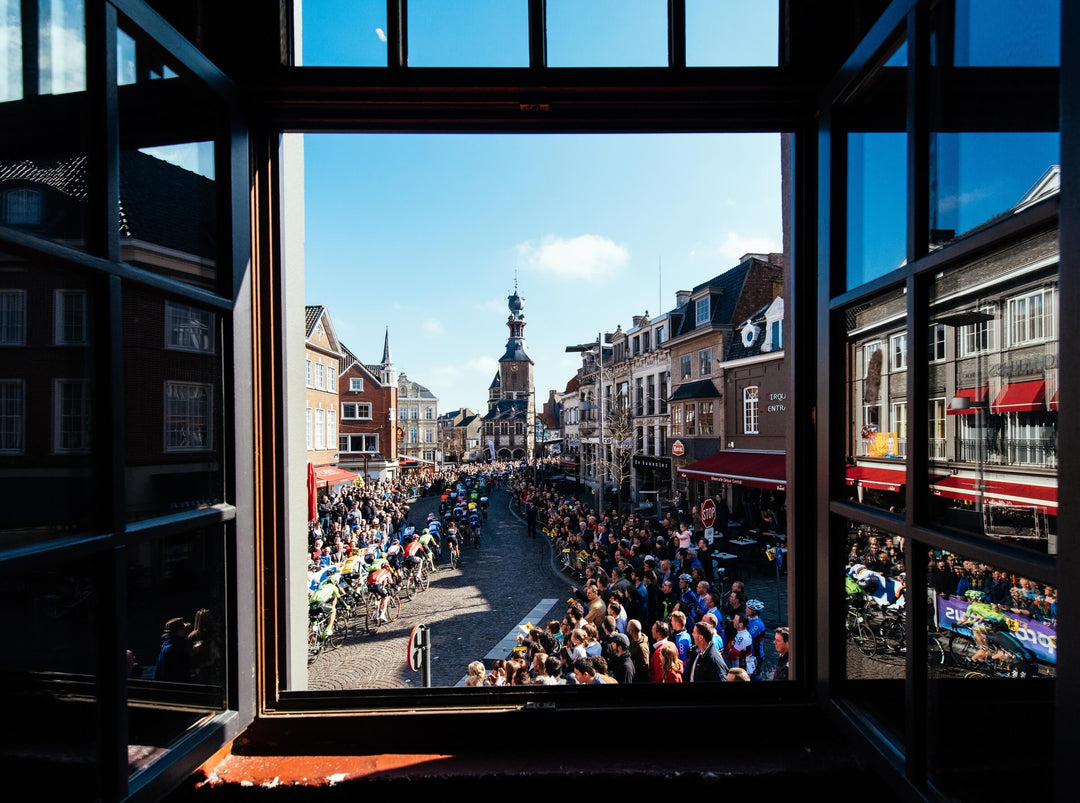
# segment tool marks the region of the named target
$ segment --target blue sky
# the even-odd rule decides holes
[[[670,310],[677,290],[689,289],[736,265],[743,253],[781,249],[780,135],[357,135],[305,135],[306,303],[326,305],[341,341],[365,362],[378,361],[387,326],[395,365],[439,396],[442,411],[463,406],[482,411],[507,338],[507,297],[516,286],[525,300],[526,342],[535,366],[538,405],[551,389],[562,390],[581,362],[564,347],[631,324],[633,315]],[[526,0],[409,0],[410,66],[527,66]],[[666,2],[662,0],[549,0],[549,64],[564,66],[646,66],[666,64]],[[688,0],[688,62],[703,66],[776,64],[776,3],[729,0]],[[385,0],[304,0],[303,63],[312,66],[384,66],[386,61]]]

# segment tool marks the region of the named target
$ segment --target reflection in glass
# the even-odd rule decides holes
[[[906,481],[907,430],[908,412],[906,381],[909,358],[907,345],[906,298],[902,287],[886,292],[847,311],[848,363],[847,392],[850,424],[845,482],[850,500],[902,514]]]
[[[128,668],[129,768],[133,773],[167,752],[169,745],[195,723],[225,707],[226,647],[228,637],[224,614],[226,604],[224,538],[223,529],[212,529],[138,542],[129,549]]]
[[[1018,211],[1055,193],[1059,185],[1060,138],[1058,132],[964,133],[938,133],[933,134],[931,182],[931,247],[939,246],[1003,213]]]
[[[219,278],[218,257],[221,224],[217,194],[215,139],[222,126],[222,107],[178,71],[159,50],[150,43],[126,34],[118,36],[119,60],[118,68],[121,141],[120,164],[120,243],[122,260],[154,272],[208,289],[215,289]],[[138,130],[126,124],[131,119],[141,122]]]
[[[85,42],[85,13],[83,0],[40,0],[38,9],[40,30],[38,68],[39,72],[39,93],[43,95],[54,95],[86,91]]]
[[[528,0],[459,0],[453,4],[438,0],[411,0],[408,5],[408,66],[413,67],[529,67],[528,14]]]
[[[956,0],[936,5],[937,18],[934,22],[936,48],[933,54],[935,64],[943,66],[970,67],[996,67],[1000,66],[1031,67],[1040,66],[1051,67],[1060,65],[1060,0],[1030,0],[1024,3],[1013,0]]]
[[[749,4],[735,0],[686,0],[686,66],[776,66],[778,62],[779,2],[758,2]]]
[[[942,330],[946,360],[928,366],[934,422],[931,433],[931,516],[936,522],[1054,555],[1057,550],[1058,305],[1057,301],[1058,241],[1056,229],[1048,228],[1004,249],[941,273],[932,287],[932,321]]]
[[[0,764],[19,773],[47,779],[50,788],[95,790],[98,786],[98,729],[99,708],[97,686],[99,657],[97,631],[102,601],[88,561],[57,561],[47,567],[20,569],[6,565],[0,573],[0,592],[4,600],[0,610],[4,639],[0,662],[4,682],[0,696],[5,722],[19,725],[4,728],[0,748]]]
[[[547,0],[547,31],[548,65],[552,67],[575,67],[666,66],[668,62],[667,29],[667,3],[663,0]]]
[[[1011,691],[1003,687],[1024,685],[1022,716],[1026,732],[1045,734],[1053,731],[1053,682],[1057,658],[1057,628],[1058,612],[1056,588],[1031,578],[939,549],[928,552],[929,650],[930,663],[928,752],[932,772],[943,789],[968,799],[984,794],[997,796],[1003,779],[996,772],[992,779],[985,771],[985,758],[974,751],[956,750],[957,731],[939,726],[941,722],[962,724],[965,733],[991,733],[1000,727],[1000,706],[987,705],[987,694],[997,700]],[[1045,773],[1051,751],[1033,751],[1025,756],[1025,773]]]
[[[337,0],[304,0],[302,7],[302,21],[298,25],[298,35],[294,44],[295,66],[337,66],[386,67],[388,63],[387,48],[387,5],[385,0],[350,0],[344,3]]]
[[[12,547],[87,531],[93,523],[99,498],[92,461],[94,400],[91,393],[94,313],[99,297],[85,274],[0,254],[0,404],[0,548]]]
[[[128,390],[140,402],[130,407],[125,417],[127,456],[127,505],[129,521],[187,509],[201,508],[223,501],[223,476],[221,455],[223,406],[222,365],[217,336],[219,317],[215,312],[181,301],[168,299],[138,286],[130,285],[124,289],[124,353]]]
[[[885,274],[903,265],[906,259],[907,167],[906,134],[902,132],[853,132],[848,135],[848,170],[847,259],[846,286],[852,288]]]

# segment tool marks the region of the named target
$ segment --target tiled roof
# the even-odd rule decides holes
[[[527,399],[515,399],[511,400],[499,400],[483,417],[484,420],[496,420],[523,419],[527,418]]]
[[[87,193],[86,172],[86,155],[82,155],[62,160],[41,160],[37,161],[26,159],[7,164],[0,164],[0,183],[19,181],[42,184],[80,201],[85,201]]]
[[[305,336],[309,338],[317,322],[325,307],[321,305],[309,305],[305,307]]]

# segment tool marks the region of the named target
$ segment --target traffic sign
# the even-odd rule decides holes
[[[684,446],[680,440],[676,440],[671,446],[671,454],[675,456],[682,456],[685,452]]]
[[[416,624],[409,635],[407,650],[407,664],[412,671],[418,671],[421,667],[423,663],[423,651],[425,646],[424,641],[423,634],[426,629],[425,625],[421,624]]]
[[[702,523],[705,528],[711,528],[715,522],[716,514],[716,509],[715,502],[711,499],[707,499],[702,502],[700,513]]]

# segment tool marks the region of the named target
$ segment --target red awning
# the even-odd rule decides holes
[[[1052,411],[1058,410],[1058,390],[1053,395],[1048,404],[1048,409]]]
[[[978,388],[969,388],[957,390],[956,397],[969,399],[971,407],[955,409],[951,403],[947,408],[945,414],[974,414],[980,405],[985,405],[989,391],[988,385]]]
[[[332,486],[348,482],[352,482],[358,475],[352,472],[346,471],[333,466],[326,465],[315,467],[316,486],[321,487]]]
[[[1029,412],[1042,410],[1045,396],[1045,382],[1041,380],[1035,380],[1004,385],[991,406],[991,413]]]
[[[906,473],[904,464],[896,468],[881,466],[856,465],[858,466],[848,466],[845,479],[847,485],[853,485],[857,483],[863,487],[876,490],[897,491],[906,483]]]
[[[784,452],[737,450],[725,451],[678,469],[678,475],[710,480],[727,484],[741,485],[772,490],[786,490],[786,461]]]
[[[983,480],[981,496],[987,504],[1015,507],[1034,507],[1042,512],[1057,515],[1057,487],[995,480]],[[934,495],[966,501],[976,501],[980,494],[979,489],[980,481],[976,478],[949,475],[941,478],[930,487]]]

